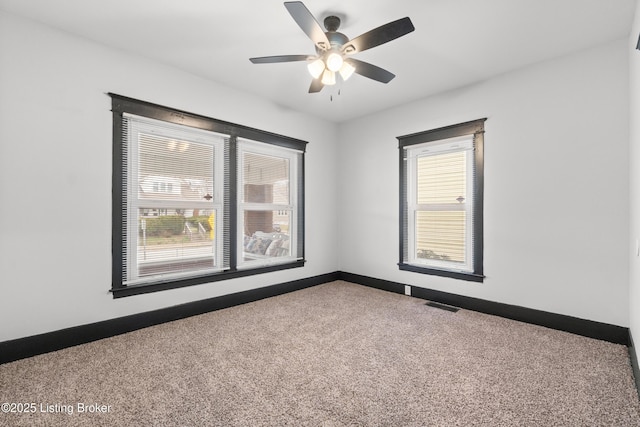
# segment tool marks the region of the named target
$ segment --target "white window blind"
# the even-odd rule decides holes
[[[123,219],[122,278],[125,285],[163,281],[196,274],[204,274],[224,269],[222,232],[223,228],[223,189],[224,135],[126,114],[123,117],[123,156],[126,160],[123,166]]]
[[[407,167],[408,251],[408,263],[468,272],[473,270],[473,179],[474,175],[473,146],[473,135],[408,146],[407,151]]]
[[[307,142],[268,132],[110,93],[113,117],[112,291],[115,298],[221,281],[286,269],[302,267],[304,263],[304,155]]]

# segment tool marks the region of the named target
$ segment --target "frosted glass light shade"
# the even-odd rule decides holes
[[[321,58],[320,60],[319,58],[308,64],[308,70],[312,77],[315,79],[319,78],[324,70],[325,70],[325,65]]]
[[[337,53],[333,52],[328,55],[326,61],[327,68],[333,72],[340,70],[343,64],[343,59],[341,55]]]
[[[332,85],[336,84],[335,73],[329,69],[326,69],[323,74],[322,79],[322,84],[325,85]]]
[[[344,81],[348,80],[354,72],[355,71],[355,67],[347,62],[344,62],[342,66],[339,71],[339,72],[341,76]]]

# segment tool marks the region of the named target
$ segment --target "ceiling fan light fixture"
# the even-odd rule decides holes
[[[341,76],[344,81],[348,80],[355,71],[355,67],[349,63],[345,61],[339,71],[339,72]]]
[[[333,52],[327,56],[326,60],[326,64],[327,68],[333,72],[336,72],[340,70],[343,65],[343,59],[342,57],[339,53]]]
[[[396,76],[385,69],[353,58],[350,56],[389,42],[416,30],[409,17],[399,19],[380,26],[351,39],[338,31],[342,19],[336,15],[327,16],[324,21],[326,32],[319,24],[315,17],[301,1],[285,1],[284,5],[295,22],[315,45],[315,55],[280,55],[249,58],[253,64],[268,64],[288,62],[306,61],[308,70],[313,77],[308,93],[319,93],[325,85],[336,85],[336,73],[340,74],[341,83],[349,79],[352,74],[356,73],[378,82],[387,83]]]
[[[323,85],[332,86],[330,85],[335,85],[336,81],[335,77],[335,73],[329,69],[326,69],[323,74],[322,79],[321,81]]]
[[[319,78],[325,69],[325,65],[322,59],[318,58],[310,62],[307,67],[309,72],[314,79],[315,79]]]

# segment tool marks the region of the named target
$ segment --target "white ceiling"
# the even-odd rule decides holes
[[[325,16],[332,14],[342,17],[341,32],[352,38],[388,22],[407,16],[411,18],[416,30],[408,35],[354,56],[393,72],[397,77],[387,85],[356,75],[343,84],[339,96],[336,88],[325,87],[319,94],[307,94],[311,79],[303,62],[258,65],[250,63],[249,58],[285,54],[314,54],[313,44],[297,25],[279,0],[118,0],[98,1],[76,0],[0,0],[0,10],[29,18],[100,43],[148,57],[231,87],[270,99],[280,107],[296,109],[337,123],[472,83],[531,64],[629,36],[636,0],[304,0],[305,4],[321,24]]]

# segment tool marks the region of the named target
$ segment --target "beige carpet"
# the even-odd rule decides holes
[[[425,301],[344,282],[334,282],[277,297],[166,324],[0,366],[0,401],[21,404],[35,413],[0,413],[0,425],[57,426],[90,425],[121,426],[481,426],[640,426],[640,409],[626,347],[465,310],[454,313],[426,306]]]

